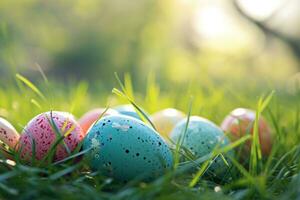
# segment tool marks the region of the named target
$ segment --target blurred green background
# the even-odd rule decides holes
[[[130,73],[136,90],[142,91],[150,74],[154,75],[161,88],[169,90],[177,85],[192,84],[206,84],[207,80],[221,85],[225,82],[243,84],[269,84],[273,87],[285,88],[292,80],[292,86],[298,79],[297,72],[300,68],[300,9],[299,0],[268,0],[264,1],[252,0],[145,0],[134,1],[114,0],[67,0],[63,1],[33,0],[1,0],[0,5],[0,74],[2,85],[9,80],[15,80],[15,73],[21,73],[35,82],[41,78],[37,65],[42,67],[49,79],[62,82],[86,80],[90,87],[109,91],[115,84],[114,72],[121,74],[126,72]]]

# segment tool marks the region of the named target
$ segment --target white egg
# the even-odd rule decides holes
[[[0,117],[0,141],[8,146],[10,149],[14,149],[16,146],[19,140],[20,136],[14,127],[6,120]],[[4,146],[2,145],[0,145],[0,153],[6,157],[7,158],[11,158],[11,157],[7,152]]]

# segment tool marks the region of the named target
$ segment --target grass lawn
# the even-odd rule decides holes
[[[227,114],[236,107],[244,107],[256,110],[266,118],[272,128],[273,146],[270,156],[266,157],[259,157],[255,151],[245,158],[246,163],[242,164],[236,157],[232,159],[231,173],[229,177],[212,178],[204,173],[203,165],[214,158],[210,157],[197,159],[197,167],[189,168],[188,164],[179,163],[176,169],[172,169],[163,176],[149,182],[131,181],[127,183],[121,183],[101,175],[101,172],[92,172],[84,159],[78,161],[78,153],[59,163],[41,163],[37,162],[33,165],[18,161],[18,155],[13,155],[17,162],[6,161],[2,155],[0,166],[0,199],[149,199],[262,199],[300,199],[300,132],[300,110],[299,106],[300,94],[290,94],[280,85],[252,82],[241,84],[241,80],[226,82],[212,82],[205,80],[178,86],[172,84],[162,89],[153,79],[149,78],[145,88],[131,89],[135,87],[128,76],[125,80],[125,89],[128,96],[134,99],[138,106],[150,113],[169,107],[174,107],[192,115],[198,115],[209,119],[219,125]],[[73,113],[77,118],[92,108],[111,106],[128,103],[126,99],[111,92],[114,87],[121,89],[117,81],[115,85],[105,87],[110,89],[98,91],[93,83],[81,82],[72,82],[60,83],[44,78],[32,85],[23,76],[17,76],[15,80],[0,85],[0,115],[9,120],[20,133],[30,119],[42,112],[53,110],[60,110]],[[229,145],[230,150],[235,146]],[[179,153],[175,149],[174,155]]]

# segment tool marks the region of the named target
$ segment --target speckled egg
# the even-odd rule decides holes
[[[5,144],[11,149],[15,149],[17,143],[18,143],[20,135],[19,137],[19,135],[15,128],[6,120],[0,117],[0,140]],[[6,156],[8,156],[5,152],[1,144],[0,147],[0,151]]]
[[[89,131],[84,141],[83,149],[91,149],[87,155],[89,163],[94,170],[99,170],[102,174],[125,182],[139,178],[146,181],[161,175],[172,166],[172,153],[164,140],[157,132],[141,121],[131,117],[123,115],[114,115],[105,117],[97,122]]]
[[[163,136],[167,138],[169,137],[170,133],[177,123],[181,120],[185,118],[185,114],[182,112],[173,108],[168,108],[157,112],[152,115],[151,114],[150,120],[152,121],[156,128],[159,133]]]
[[[116,111],[123,115],[125,115],[133,117],[137,119],[141,119],[140,117],[134,108],[131,104],[127,104],[125,105],[121,105],[114,108]]]
[[[196,116],[191,116],[186,134],[182,144],[185,148],[189,149],[191,153],[193,153],[196,158],[199,158],[206,155],[210,153],[214,150],[217,145],[221,145],[218,147],[223,147],[229,145],[229,140],[224,134],[222,130],[212,122],[204,118]],[[214,176],[222,176],[229,171],[229,169],[221,157],[217,157],[211,165],[208,171]],[[183,136],[187,121],[187,119],[183,119],[176,125],[171,134],[171,138],[174,142],[178,141],[179,137],[183,137]],[[232,154],[232,152],[229,153]]]
[[[93,109],[83,115],[78,121],[78,122],[82,128],[84,133],[86,134],[88,130],[99,118],[102,114],[103,113],[104,113],[103,117],[105,116],[118,114],[119,113],[115,110],[111,109],[108,109],[104,114],[105,108],[96,108],[98,109]]]
[[[253,127],[256,115],[255,111],[243,108],[238,108],[234,110],[223,120],[221,127],[224,131],[229,133],[230,134],[233,141],[234,141],[249,133],[253,134]],[[269,126],[263,117],[260,117],[259,122],[259,139],[261,146],[262,154],[266,156],[270,154],[272,147],[272,140],[270,128]],[[251,144],[251,140],[244,145],[244,150],[248,153],[250,152]]]
[[[65,112],[53,111],[40,114],[32,119],[26,126],[23,131],[21,136],[19,145],[21,149],[21,158],[28,160],[32,157],[33,140],[35,141],[35,145],[36,153],[35,151],[36,159],[41,160],[47,153],[56,140],[56,134],[54,126],[50,122],[52,118],[56,126],[59,130],[61,134],[67,134],[64,140],[64,142],[71,152],[75,149],[84,136],[83,132],[79,124],[77,123],[72,115]],[[62,143],[57,146],[55,155],[54,160],[60,160],[68,156],[67,148]]]

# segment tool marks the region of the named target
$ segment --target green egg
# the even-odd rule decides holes
[[[86,149],[91,149],[87,154],[89,163],[93,170],[99,170],[101,174],[126,182],[135,179],[139,179],[147,181],[159,176],[163,174],[172,167],[173,160],[171,151],[162,137],[157,132],[141,121],[125,115],[116,115],[105,117],[97,122],[89,131],[84,141],[83,148]]]
[[[220,148],[226,146],[229,144],[229,140],[224,134],[222,130],[216,125],[212,122],[204,118],[196,116],[191,116],[189,122],[187,131],[184,138],[181,140],[183,141],[182,145],[190,151],[197,158],[202,157],[212,152],[218,144]],[[214,159],[209,168],[208,173],[216,177],[222,178],[224,175],[229,173],[229,168],[224,161],[219,155],[216,159]],[[171,139],[176,143],[180,138],[184,136],[185,126],[186,128],[187,119],[183,119],[176,125],[172,131],[171,135]],[[229,153],[232,154],[232,152]]]

